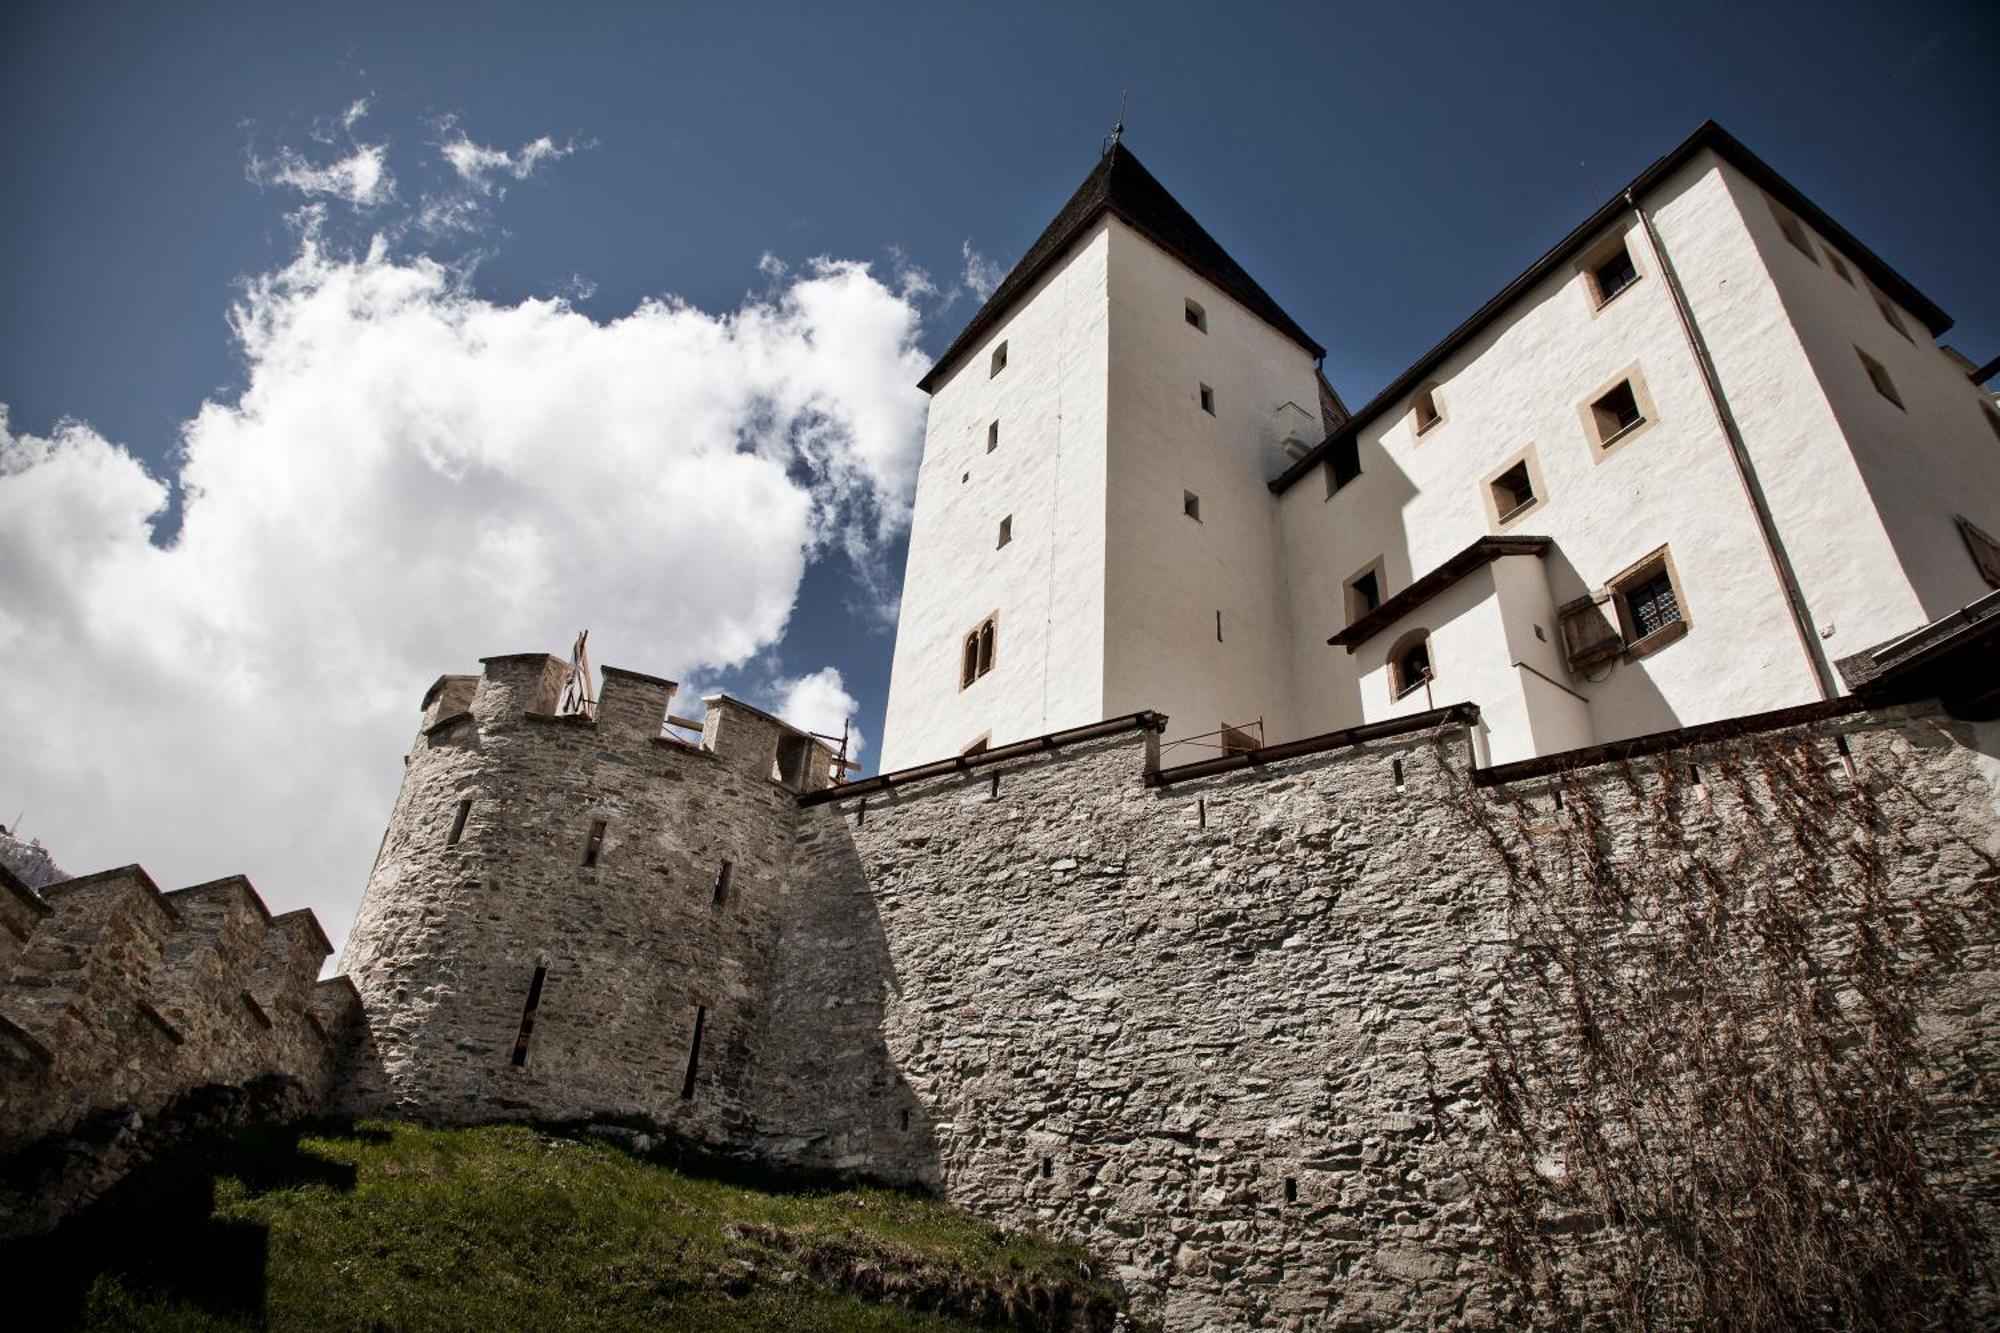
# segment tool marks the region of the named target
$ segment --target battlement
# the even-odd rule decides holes
[[[269,1074],[290,1078],[316,1098],[330,1081],[358,1012],[350,985],[323,991],[316,975],[331,946],[310,910],[273,915],[248,879],[237,875],[163,893],[143,868],[132,864],[65,880],[36,891],[15,882],[5,886],[5,938],[11,947],[0,966],[0,1149],[12,1150],[69,1129],[95,1113],[114,1110],[148,1114],[197,1087],[241,1085]]]
[[[485,729],[525,723],[554,724],[588,731],[603,750],[633,756],[659,746],[710,755],[737,775],[762,775],[800,794],[822,790],[832,783],[837,756],[826,742],[756,707],[722,693],[704,695],[701,718],[682,718],[671,712],[679,683],[659,676],[613,666],[598,668],[603,685],[591,712],[560,714],[555,711],[570,670],[568,661],[547,653],[516,653],[483,658],[481,675],[441,675],[423,695],[420,739],[451,743],[462,726]]]

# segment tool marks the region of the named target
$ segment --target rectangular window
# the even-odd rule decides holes
[[[999,443],[1000,431],[1000,424],[997,419],[989,423],[987,434],[986,452],[990,453],[996,451]]]
[[[473,803],[471,798],[459,800],[447,838],[446,846],[455,846],[461,841]]]
[[[999,525],[996,549],[1004,547],[1011,542],[1011,515],[1002,518]]]
[[[1621,436],[1644,421],[1632,384],[1627,380],[1621,382],[1592,402],[1590,409],[1596,427],[1599,447],[1607,447]]]
[[[1347,617],[1350,624],[1372,612],[1380,606],[1382,599],[1381,561],[1377,560],[1371,566],[1352,577],[1346,584]]]
[[[603,820],[592,821],[583,856],[582,865],[587,868],[597,866],[602,849],[608,824]]]
[[[1422,435],[1441,422],[1442,417],[1435,386],[1426,386],[1418,391],[1413,400],[1413,421],[1416,434]]]
[[[1216,414],[1214,389],[1202,383],[1199,387],[1199,400],[1202,410],[1212,416]]]
[[[1773,201],[1770,206],[1774,217],[1786,239],[1801,253],[1816,264],[1819,260],[1806,231],[1799,219]]]
[[[996,376],[1005,369],[1008,363],[1008,345],[1004,340],[993,351],[990,358],[989,378]]]
[[[726,905],[733,875],[733,863],[728,860],[722,860],[716,875],[713,888],[712,905],[718,907]]]
[[[698,1073],[700,1052],[705,1022],[705,1006],[697,1005],[693,1030],[681,1093],[682,1100],[691,1100],[694,1095]]]
[[[1224,642],[1223,627],[1223,616],[1222,612],[1219,608],[1215,614],[1215,630],[1217,642]]]
[[[1357,478],[1361,472],[1358,457],[1358,440],[1348,437],[1335,440],[1330,448],[1325,462],[1326,480],[1326,493],[1329,497]]]
[[[1522,459],[1503,471],[1489,483],[1490,490],[1498,522],[1505,523],[1535,504],[1537,499],[1527,460]]]
[[[1208,328],[1205,311],[1201,305],[1192,299],[1186,299],[1184,307],[1184,316],[1186,324],[1206,334]]]
[[[1885,320],[1892,328],[1907,341],[1915,341],[1894,305],[1886,298],[1878,293],[1874,295],[1875,304]]]
[[[1866,353],[1857,347],[1856,352],[1871,382],[1880,395],[1901,409],[1905,407],[1896,388],[1884,366]]]
[[[1612,249],[1605,253],[1590,266],[1589,271],[1598,306],[1606,304],[1635,282],[1639,278],[1638,270],[1622,237]]]
[[[525,1066],[529,1049],[530,1040],[547,972],[546,966],[538,965],[533,974],[510,1063],[517,1067]]]
[[[1679,638],[1687,629],[1684,599],[1667,548],[1661,547],[1612,580],[1608,589],[1616,606],[1623,651],[1640,655]]]
[[[1200,497],[1191,491],[1184,491],[1183,511],[1185,516],[1200,521]]]

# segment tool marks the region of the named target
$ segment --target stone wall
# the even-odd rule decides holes
[[[1492,1255],[1491,1202],[1476,1195],[1485,1140],[1480,1095],[1489,1051],[1468,1028],[1492,1014],[1504,964],[1520,953],[1508,867],[1581,807],[1596,809],[1611,860],[1647,856],[1639,824],[1680,762],[1727,767],[1736,742],[1569,774],[1569,815],[1555,810],[1551,781],[1488,790],[1473,783],[1464,728],[1452,726],[1160,788],[1146,786],[1138,732],[937,781],[805,810],[759,1082],[766,1150],[808,1164],[936,1180],[951,1199],[993,1218],[1049,1228],[1089,1243],[1168,1325],[1492,1326],[1505,1318]],[[1825,721],[1797,731],[1825,766],[1841,766],[1840,737],[1861,779],[1899,790],[1883,841],[1899,896],[1997,895],[1999,737],[1918,709]],[[1973,913],[1969,933],[1925,990],[1928,1049],[1957,1072],[1957,1192],[1992,1226],[2000,1133],[1975,1076],[2000,1060],[1994,918]],[[1690,847],[1727,848],[1740,833],[1744,802],[1769,799],[1756,785],[1677,799]],[[1610,909],[1590,929],[1628,930],[1632,921]]]
[[[1527,884],[1628,881],[1625,899],[1564,901],[1557,920],[1638,969],[1654,931],[1631,886],[1668,862],[1727,879],[1742,908],[1806,884],[1825,901],[1806,933],[1830,960],[1864,919],[1860,899],[1888,893],[1878,920],[1935,950],[1910,965],[1935,1180],[1988,1229],[2000,1222],[2000,1137],[1980,1081],[1996,1064],[2000,736],[1921,706],[1839,714],[1525,780],[1474,768],[1467,710],[1444,710],[1398,734],[1290,749],[1293,756],[1206,776],[1159,771],[1152,715],[850,792],[818,790],[825,752],[797,764],[798,734],[744,704],[710,698],[700,746],[660,735],[671,683],[612,670],[595,720],[549,716],[564,664],[532,654],[437,684],[345,961],[365,1002],[368,1033],[342,1091],[346,1107],[449,1118],[633,1119],[773,1164],[923,1184],[995,1221],[1048,1228],[1089,1244],[1167,1326],[1496,1327],[1516,1320],[1523,1290],[1498,1260],[1509,1224],[1494,1163],[1528,1139],[1494,1134],[1496,1042],[1531,1047],[1572,1020],[1520,980],[1560,951],[1524,903]],[[1572,1145],[1541,1115],[1590,1091],[1561,1043],[1524,1081],[1555,1180]],[[1615,1244],[1550,1188],[1529,1201],[1535,1226]],[[1571,1292],[1586,1305],[1618,1296],[1617,1282],[1573,1256]],[[703,1015],[699,1071],[686,1082],[696,1011]],[[1822,803],[1805,809],[1786,785],[1803,781]],[[1758,766],[1775,745],[1791,769]]]
[[[446,677],[431,691],[397,804],[342,963],[364,997],[369,1027],[343,1095],[354,1110],[406,1109],[449,1119],[635,1117],[719,1146],[748,1144],[752,1119],[744,1084],[763,1025],[772,946],[786,905],[784,876],[800,789],[825,784],[827,750],[759,711],[719,695],[709,700],[700,746],[661,734],[673,683],[609,668],[594,719],[551,715],[566,668],[560,659],[534,654],[485,660],[482,677]],[[773,777],[781,757],[792,757],[790,786]]]
[[[234,1088],[275,1078],[295,1086],[308,1104],[325,1094],[359,1009],[353,989],[344,979],[316,980],[330,947],[309,911],[271,916],[250,883],[238,877],[163,894],[137,865],[56,882],[36,893],[1,870],[0,874],[0,1154],[28,1154],[96,1115],[112,1112],[140,1121],[197,1089]],[[0,1201],[0,1231],[14,1224],[18,1211],[10,1197]]]

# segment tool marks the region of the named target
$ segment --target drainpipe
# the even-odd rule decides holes
[[[1684,335],[1702,378],[1713,412],[1726,437],[1738,477],[1755,515],[1765,551],[1785,596],[1790,619],[1823,700],[1841,696],[1841,690],[1819,648],[1813,622],[1739,428],[1723,392],[1715,367],[1662,241],[1652,221],[1628,187],[1622,196],[1641,224],[1658,265]]]

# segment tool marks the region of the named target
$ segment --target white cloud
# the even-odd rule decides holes
[[[807,565],[830,541],[871,554],[905,522],[923,420],[916,310],[864,264],[816,260],[726,314],[662,300],[602,324],[553,299],[504,306],[478,298],[453,271],[425,258],[330,254],[308,228],[295,261],[250,283],[232,315],[247,380],[238,400],[208,402],[183,427],[184,525],[169,548],[148,541],[168,488],[124,449],[75,421],[40,437],[12,428],[0,406],[0,674],[0,734],[10,738],[0,797],[75,872],[140,860],[167,886],[246,871],[276,908],[311,905],[334,934],[344,933],[391,803],[423,687],[439,672],[475,670],[480,654],[566,647],[578,626],[590,627],[595,660],[673,676],[730,670],[780,638]],[[786,706],[817,726],[853,705],[831,669],[785,683]]]
[[[258,183],[292,188],[309,197],[335,197],[357,208],[375,208],[394,199],[396,186],[387,166],[387,145],[356,145],[350,154],[323,165],[315,165],[295,149],[282,147],[274,159],[264,160],[252,156],[249,163],[250,177]]]
[[[961,285],[972,293],[978,301],[984,302],[1005,277],[1005,269],[998,263],[987,258],[972,247],[969,238],[962,243],[961,252],[963,263]]]
[[[448,118],[440,124],[445,136],[439,147],[440,153],[462,181],[482,194],[493,191],[500,179],[526,180],[545,162],[560,160],[576,151],[573,143],[556,144],[550,136],[544,135],[526,143],[512,153],[477,144]]]
[[[781,680],[777,684],[775,710],[778,716],[795,726],[826,736],[840,737],[859,709],[857,702],[846,689],[841,672],[836,667],[828,666],[806,676]],[[865,745],[865,740],[858,728],[848,727],[848,754],[850,759],[858,757]]]

